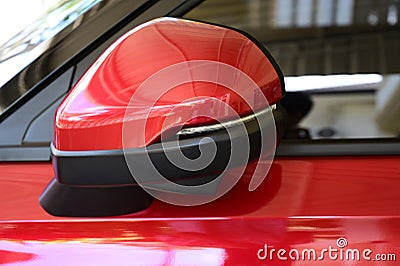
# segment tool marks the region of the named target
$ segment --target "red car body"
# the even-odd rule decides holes
[[[69,265],[73,264],[92,265],[308,265],[322,262],[312,260],[286,261],[276,258],[260,260],[256,253],[267,244],[270,248],[297,249],[314,248],[319,251],[330,246],[338,248],[336,240],[344,237],[348,242],[347,249],[372,249],[371,260],[354,261],[356,265],[379,264],[374,256],[379,254],[398,255],[400,250],[400,199],[398,195],[400,170],[399,157],[376,157],[286,158],[276,158],[264,183],[256,191],[248,192],[248,180],[245,175],[235,188],[216,202],[196,207],[181,207],[171,205],[155,200],[146,211],[119,217],[85,219],[54,217],[46,213],[39,205],[38,200],[44,186],[54,177],[51,163],[1,163],[0,168],[0,238],[0,262],[33,265]],[[327,255],[323,260],[323,265],[339,265],[347,260],[331,260]],[[398,264],[388,258],[385,263]]]

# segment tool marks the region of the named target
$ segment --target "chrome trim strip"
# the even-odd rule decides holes
[[[53,143],[51,143],[50,147],[52,156],[63,157],[77,157],[100,156],[121,155],[123,155],[123,149],[105,150],[93,150],[73,151],[67,151],[59,150],[55,148]]]
[[[244,124],[255,119],[257,119],[257,117],[261,116],[276,109],[276,105],[273,105],[256,113],[237,119],[220,123],[216,124],[209,125],[197,127],[184,128],[179,131],[178,131],[176,135],[180,136],[184,136],[194,134],[198,134],[211,132],[220,130],[226,128],[228,128],[236,126],[240,124]]]

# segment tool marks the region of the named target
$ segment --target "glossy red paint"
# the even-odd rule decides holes
[[[93,64],[60,106],[56,114],[54,144],[58,150],[102,150],[122,148],[122,124],[126,109],[133,94],[138,94],[138,88],[154,74],[173,65],[184,63],[185,69],[177,73],[189,82],[174,86],[157,100],[152,108],[154,93],[158,93],[155,87],[169,86],[173,79],[171,75],[160,81],[150,90],[140,91],[139,99],[131,106],[129,122],[133,127],[139,128],[137,124],[146,123],[144,137],[138,133],[127,148],[146,146],[158,138],[163,130],[167,130],[171,127],[209,123],[214,120],[201,116],[188,121],[184,119],[186,113],[195,113],[202,109],[214,114],[217,119],[225,120],[233,116],[221,107],[221,103],[209,99],[217,99],[229,105],[239,115],[247,115],[251,110],[247,102],[242,98],[243,94],[249,94],[257,102],[260,97],[260,92],[243,85],[240,78],[228,75],[230,80],[226,81],[226,74],[220,66],[215,69],[206,67],[199,70],[194,65],[194,61],[218,62],[242,71],[256,84],[270,104],[278,102],[283,96],[279,76],[270,61],[260,48],[241,33],[228,28],[180,19],[165,18],[148,22],[134,29],[119,39]],[[222,85],[223,81],[237,84],[240,89],[238,93]],[[222,81],[218,84],[213,84],[204,80],[204,76]],[[163,127],[163,122],[168,115],[168,125]],[[203,79],[195,79],[200,70]],[[147,109],[151,108],[149,115],[144,115]],[[176,111],[177,104],[181,107],[180,112]],[[264,103],[259,109],[268,107]]]
[[[220,199],[209,204],[195,207],[184,207],[174,206],[155,200],[148,210],[125,216],[100,219],[80,219],[53,217],[44,212],[38,204],[38,198],[43,188],[53,176],[51,163],[0,163],[0,255],[4,255],[0,263],[35,265],[69,265],[73,264],[92,265],[308,265],[339,265],[351,262],[339,260],[331,260],[326,255],[323,261],[281,261],[276,256],[272,259],[258,260],[257,253],[266,243],[269,249],[314,249],[319,251],[330,246],[339,249],[335,241],[340,237],[346,237],[348,245],[345,249],[371,249],[371,256],[378,254],[395,254],[400,260],[400,198],[398,194],[400,187],[400,157],[383,157],[277,158],[265,182],[254,192],[248,192],[249,175],[252,170],[250,165],[241,180],[230,192]],[[352,265],[383,265],[379,262],[362,260],[351,261]],[[397,265],[397,262],[385,262],[389,265]]]

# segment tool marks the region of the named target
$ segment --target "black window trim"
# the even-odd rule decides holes
[[[392,138],[375,138],[371,139],[329,139],[307,140],[283,140],[277,149],[276,156],[286,157],[305,156],[377,156],[400,155],[400,139]]]

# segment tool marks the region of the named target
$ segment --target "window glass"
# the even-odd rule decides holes
[[[207,21],[230,26],[249,32],[267,47],[280,66],[285,76],[286,89],[289,93],[282,102],[289,114],[289,129],[285,138],[296,139],[387,138],[399,136],[400,130],[400,74],[400,23],[399,19],[400,1],[395,0],[257,0],[207,0],[187,14],[185,18]]]
[[[55,36],[68,26],[77,21],[81,15],[95,6],[100,0],[61,0],[56,2],[36,20],[20,32],[0,46],[0,90],[12,78],[41,55],[49,47]],[[0,113],[14,102],[12,101],[0,101]]]

